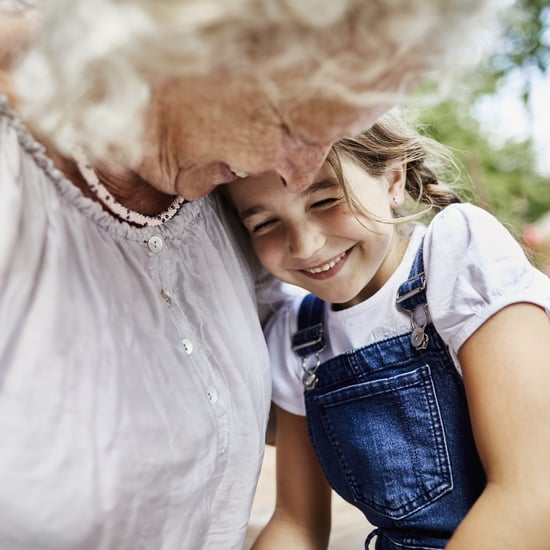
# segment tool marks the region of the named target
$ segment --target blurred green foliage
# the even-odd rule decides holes
[[[504,32],[496,52],[468,74],[463,77],[459,91],[444,102],[419,114],[419,121],[427,134],[450,147],[470,178],[473,193],[468,198],[495,214],[518,236],[522,226],[537,219],[550,209],[550,178],[537,172],[534,144],[531,138],[521,141],[509,141],[496,145],[484,133],[474,115],[476,103],[498,93],[511,74],[521,84],[518,88],[519,97],[528,110],[534,74],[548,74],[550,57],[550,7],[547,0],[519,0],[505,13]]]

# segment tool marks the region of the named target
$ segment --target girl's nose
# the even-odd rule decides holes
[[[325,237],[318,227],[314,224],[307,222],[302,223],[290,229],[288,239],[290,253],[294,258],[306,260],[313,257],[325,244]]]

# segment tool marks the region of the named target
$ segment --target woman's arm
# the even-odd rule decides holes
[[[459,354],[477,447],[488,478],[487,487],[456,531],[447,548],[451,550],[491,549],[506,550],[545,550],[549,548],[550,534],[550,322],[544,310],[532,304],[520,303],[507,307],[496,314],[478,329],[459,350]]]
[[[253,550],[279,550],[283,549],[316,550],[326,549],[328,545],[331,517],[331,491],[315,455],[308,436],[306,419],[275,407],[276,419],[276,464],[277,490],[275,511],[270,521],[262,531],[253,546]]]

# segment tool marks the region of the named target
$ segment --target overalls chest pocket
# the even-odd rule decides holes
[[[378,515],[395,520],[404,518],[421,509],[451,490],[453,483],[449,455],[441,416],[430,365],[423,361],[406,367],[382,372],[378,378],[325,391],[305,392],[312,440],[328,479],[338,492],[368,514],[369,508]]]

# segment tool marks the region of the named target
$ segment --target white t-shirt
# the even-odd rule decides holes
[[[223,222],[219,203],[212,197],[184,205],[173,219],[157,228],[138,228],[120,222],[84,196],[53,167],[41,149],[0,99],[0,402],[0,550],[157,550],[242,549],[262,456],[271,385],[268,356],[256,309],[252,252],[247,259],[233,233]]]
[[[470,204],[459,204],[450,206],[434,217],[427,229],[421,225],[416,225],[402,262],[384,286],[370,298],[355,306],[338,312],[325,307],[325,320],[327,348],[321,355],[322,361],[350,350],[411,331],[410,314],[396,308],[395,300],[398,287],[408,278],[412,263],[422,238],[425,233],[423,257],[427,284],[427,299],[430,315],[436,329],[448,347],[459,371],[457,353],[462,345],[487,319],[506,306],[518,302],[529,302],[540,305],[550,314],[550,279],[531,265],[520,246],[497,219],[485,211]],[[297,292],[272,319],[265,330],[273,368],[273,401],[282,408],[294,414],[305,415],[303,392],[301,359],[291,350],[291,338],[297,329],[297,313],[303,294]]]

